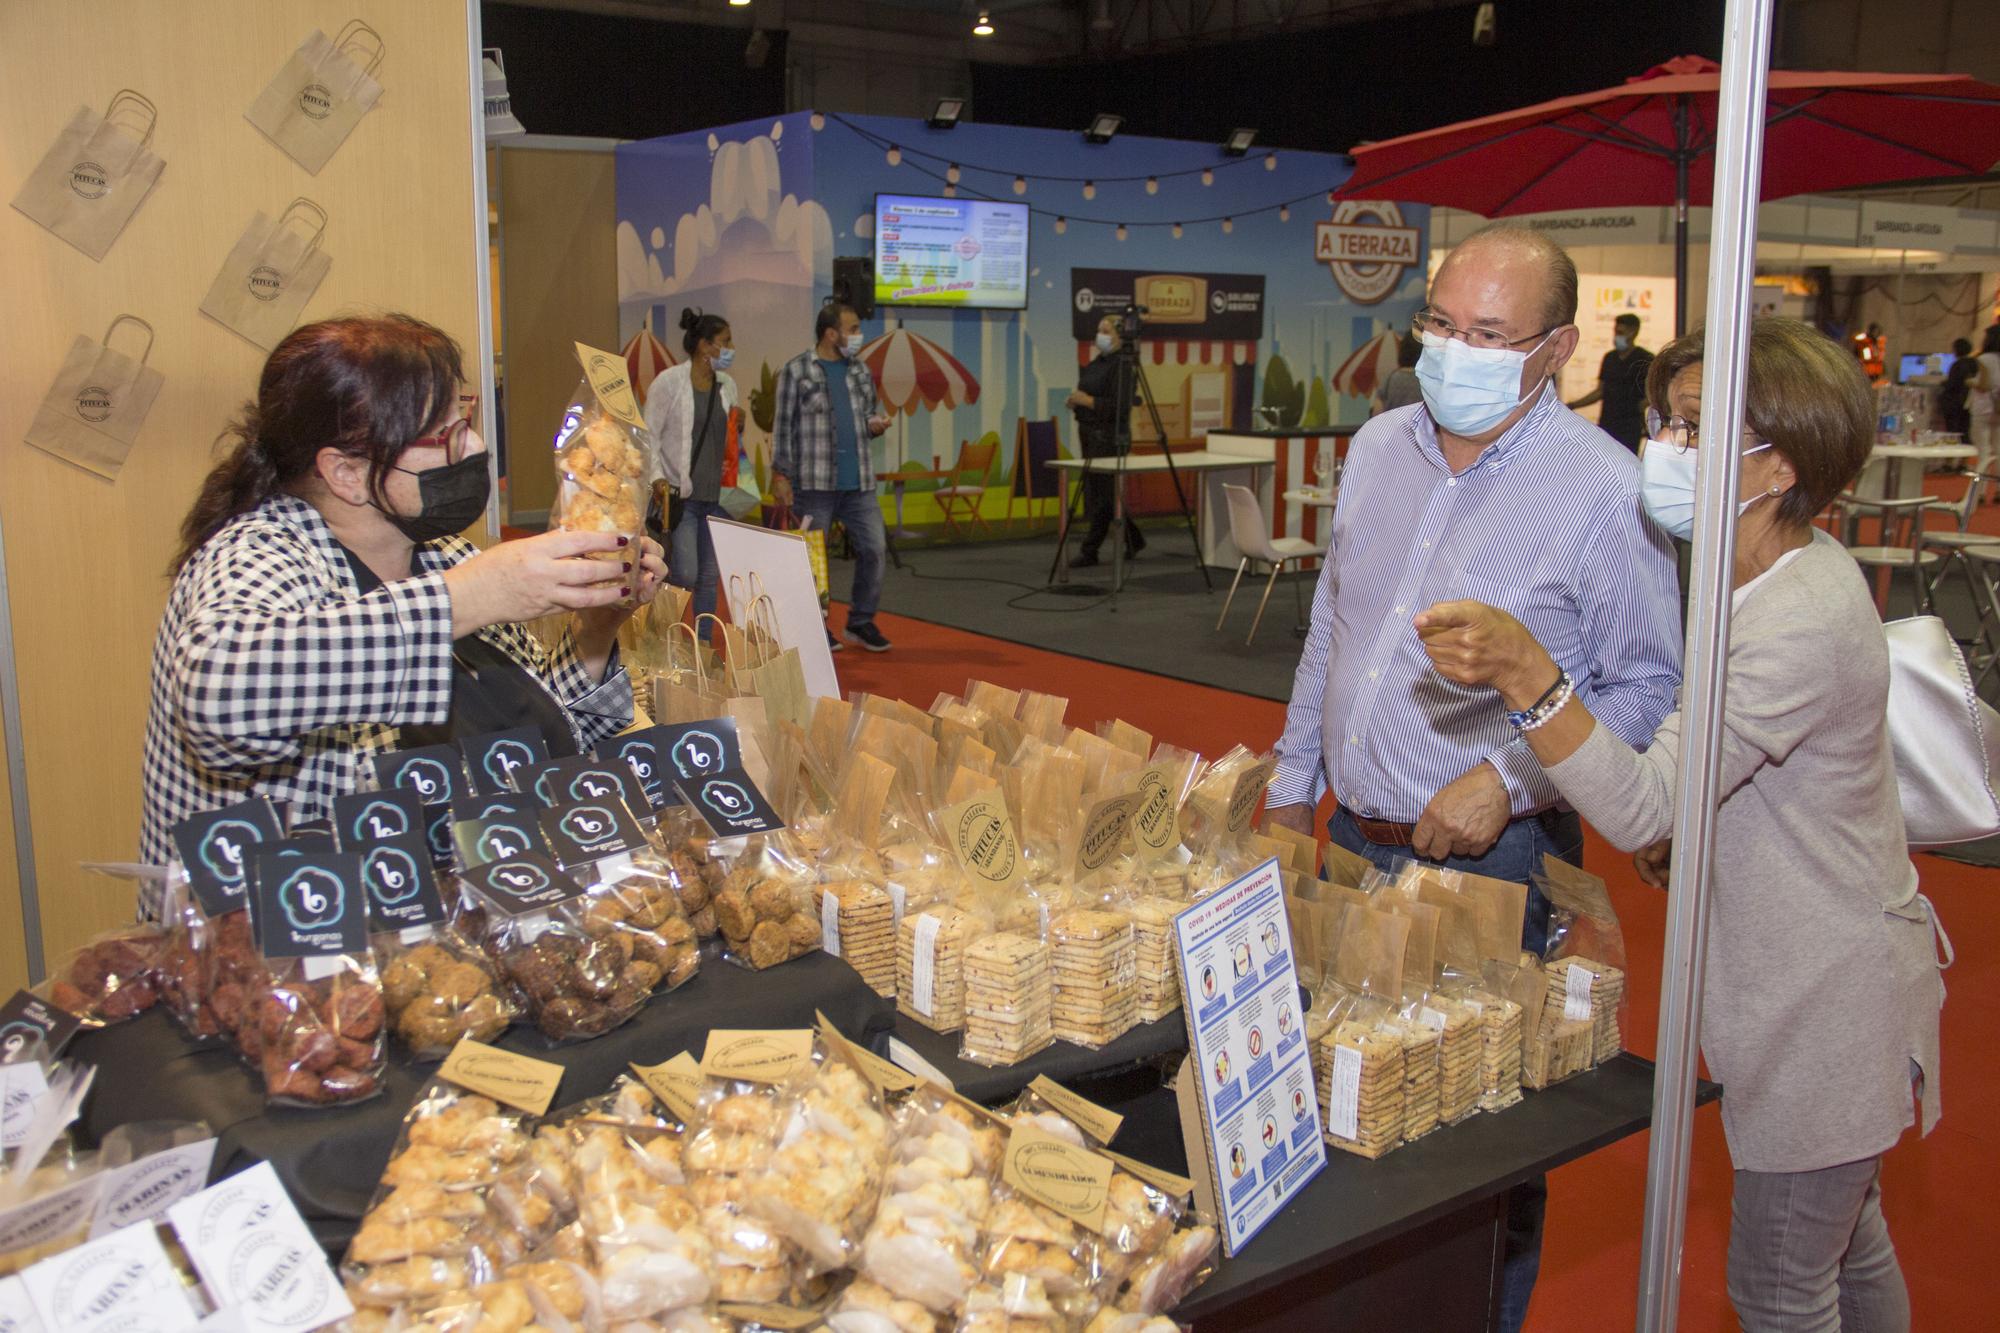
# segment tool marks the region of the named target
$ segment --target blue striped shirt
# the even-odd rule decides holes
[[[1414,824],[1435,793],[1485,760],[1501,773],[1516,817],[1557,805],[1560,795],[1508,721],[1496,691],[1455,685],[1435,672],[1410,622],[1437,601],[1473,599],[1506,609],[1520,619],[1576,683],[1578,696],[1605,727],[1642,749],[1674,704],[1681,658],[1677,578],[1670,542],[1639,510],[1637,461],[1621,444],[1563,406],[1552,383],[1523,420],[1484,450],[1470,468],[1453,476],[1423,404],[1381,414],[1361,429],[1351,444],[1333,520],[1330,557],[1322,565],[1268,805],[1316,802],[1329,784],[1349,810],[1366,817]]]

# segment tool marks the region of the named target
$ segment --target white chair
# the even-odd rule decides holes
[[[1286,564],[1325,556],[1327,548],[1301,538],[1286,537],[1274,538],[1268,535],[1269,526],[1254,492],[1245,487],[1225,484],[1223,488],[1228,506],[1230,537],[1242,557],[1215,629],[1220,631],[1247,567],[1253,559],[1270,563],[1271,573],[1245,642],[1251,644],[1277,578]],[[1299,597],[1295,583],[1295,601]]]
[[[1911,570],[1915,581],[1915,596],[1920,606],[1925,602],[1930,573],[1942,563],[1938,551],[1921,549],[1924,512],[1937,506],[1928,496],[1903,499],[1868,499],[1844,491],[1837,500],[1844,513],[1840,529],[1848,546],[1848,554],[1869,573],[1871,585],[1877,592],[1878,606],[1887,602],[1887,585],[1878,582],[1877,570]],[[1880,519],[1879,545],[1855,545],[1859,516],[1872,513]]]
[[[1920,610],[1934,606],[1936,589],[1951,572],[1957,571],[1974,597],[1976,605],[1979,592],[1976,578],[1961,552],[1970,547],[1996,544],[2000,538],[1971,531],[1971,525],[1988,479],[1976,472],[1968,471],[1962,474],[1968,483],[1961,501],[1948,505],[1938,501],[1936,507],[1953,513],[1957,525],[1955,531],[1920,531],[1917,538],[1917,550],[1936,549],[1941,555],[1941,562],[1934,573],[1924,580]]]

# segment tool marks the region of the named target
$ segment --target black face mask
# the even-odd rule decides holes
[[[377,505],[389,522],[411,541],[421,544],[461,533],[486,511],[492,486],[484,451],[449,464],[419,472],[396,468],[418,479],[421,508],[416,516],[404,516]]]

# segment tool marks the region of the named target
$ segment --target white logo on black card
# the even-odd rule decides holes
[[[578,774],[571,781],[568,789],[571,799],[581,801],[606,799],[618,795],[621,789],[615,775],[594,770]]]
[[[496,742],[487,750],[482,762],[488,777],[498,784],[508,787],[514,786],[514,775],[522,768],[534,762],[537,757],[531,748],[523,742],[509,739]]]
[[[724,817],[733,819],[747,816],[755,808],[748,793],[736,783],[718,780],[705,783],[701,789],[701,798],[704,804]]]
[[[616,823],[610,811],[598,806],[580,806],[565,812],[559,822],[564,833],[580,844],[587,844],[599,841],[615,831]]]
[[[529,849],[529,841],[519,830],[509,827],[495,827],[482,832],[478,840],[478,849],[485,858],[491,860],[502,860],[517,856]]]
[[[397,836],[411,831],[406,811],[392,802],[372,801],[355,817],[353,831],[358,840],[377,840]]]
[[[337,877],[319,867],[307,866],[292,873],[281,885],[277,894],[279,904],[292,928],[300,933],[324,930],[339,920],[344,908],[344,887]]]
[[[261,830],[249,822],[236,819],[223,819],[210,826],[203,836],[197,850],[198,858],[206,869],[225,884],[239,884],[243,879],[245,849],[261,841]]]
[[[418,758],[406,762],[396,777],[396,785],[415,790],[425,803],[432,803],[448,798],[451,789],[450,776],[446,766],[434,759]]]
[[[497,866],[488,875],[488,880],[495,888],[518,897],[528,897],[549,887],[550,880],[546,873],[536,866],[527,864]]]
[[[377,902],[385,906],[397,905],[414,898],[420,887],[420,871],[414,859],[407,852],[395,847],[379,847],[371,850],[364,859],[364,874]]]
[[[725,766],[726,752],[722,740],[711,732],[691,731],[682,736],[675,744],[671,753],[674,765],[683,777],[692,778],[720,771]]]
[[[630,745],[624,749],[624,756],[642,782],[648,784],[654,780],[655,772],[656,752],[653,746],[644,742]]]

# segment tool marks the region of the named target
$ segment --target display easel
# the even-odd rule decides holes
[[[1036,514],[1035,505],[1043,501],[1061,503],[1061,482],[1045,464],[1061,455],[1062,449],[1058,419],[1053,417],[1046,422],[1030,421],[1024,417],[1017,419],[1016,446],[1011,472],[1006,526],[1011,527],[1016,503],[1025,500],[1031,525],[1044,516]]]

